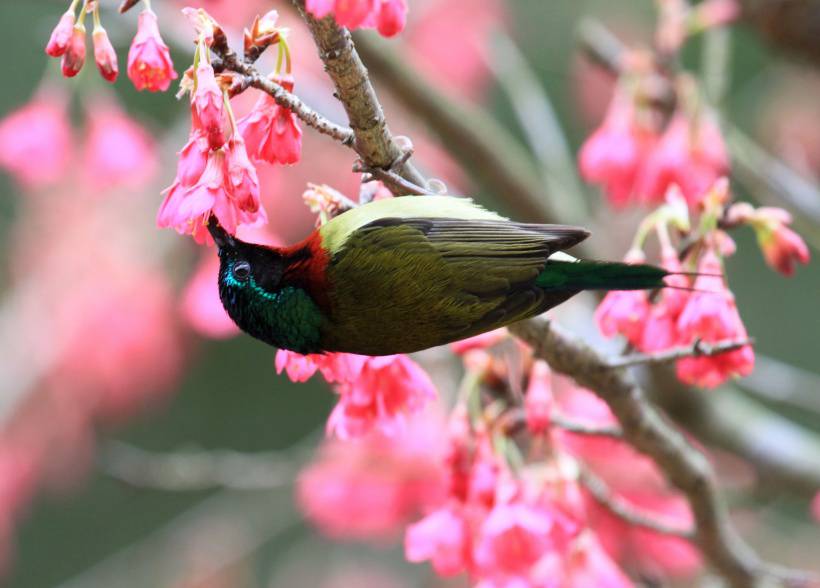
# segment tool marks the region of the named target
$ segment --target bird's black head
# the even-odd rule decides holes
[[[258,314],[265,302],[276,296],[281,289],[284,270],[284,262],[282,256],[275,250],[266,246],[244,242],[231,235],[220,226],[215,217],[211,216],[207,227],[217,246],[220,260],[219,283],[220,298],[226,310],[233,320],[243,329],[256,336],[258,330],[265,327],[259,324],[265,318]]]

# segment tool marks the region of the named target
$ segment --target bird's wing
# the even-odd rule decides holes
[[[533,315],[566,299],[545,292],[535,285],[535,279],[543,270],[550,255],[580,242],[589,234],[582,228],[555,225],[521,224],[495,218],[474,219],[452,218],[394,218],[376,219],[354,230],[334,255],[328,268],[340,319],[347,336],[376,336],[367,323],[374,321],[379,325],[408,326],[406,334],[394,336],[411,338],[406,347],[423,348],[461,338]],[[381,334],[388,339],[393,335]]]
[[[444,196],[388,198],[371,202],[365,205],[354,208],[334,218],[319,229],[322,240],[323,247],[332,254],[338,251],[355,231],[371,223],[387,218],[422,218],[445,217],[468,220],[506,220],[505,218],[478,205],[468,198]]]

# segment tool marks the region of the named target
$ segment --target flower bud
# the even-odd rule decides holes
[[[71,39],[75,21],[75,17],[73,11],[68,11],[63,14],[58,23],[53,30],[50,38],[46,46],[45,51],[50,57],[59,57],[66,53]]]
[[[118,78],[118,62],[116,53],[110,41],[105,29],[101,27],[96,27],[92,35],[94,50],[95,62],[102,77],[106,80],[113,83]]]
[[[66,50],[62,57],[62,72],[65,77],[73,77],[77,75],[82,68],[85,62],[86,50],[85,38],[86,30],[83,24],[78,24],[73,27],[71,37]]]

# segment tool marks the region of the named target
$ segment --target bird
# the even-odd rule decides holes
[[[584,290],[626,290],[663,288],[668,271],[651,265],[579,260],[564,252],[590,236],[587,230],[574,226],[514,222],[463,197],[445,196],[381,198],[341,213],[313,231],[307,238],[293,246],[273,247],[245,242],[226,232],[213,214],[208,218],[208,229],[217,247],[220,263],[218,279],[220,300],[231,319],[246,333],[275,347],[303,354],[338,352],[377,356],[414,352],[474,336],[540,314]]]

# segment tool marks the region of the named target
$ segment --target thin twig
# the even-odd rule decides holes
[[[701,357],[718,355],[739,349],[746,346],[754,344],[754,339],[749,338],[740,340],[723,341],[710,344],[697,339],[692,345],[675,347],[659,352],[648,354],[636,353],[610,359],[608,365],[612,368],[620,368],[653,363],[666,363],[689,357]]]
[[[381,181],[387,185],[392,185],[401,189],[404,195],[433,195],[431,191],[415,184],[404,178],[393,171],[367,165],[360,161],[353,164],[353,171],[357,173],[368,174],[373,178]],[[363,181],[368,181],[364,178]]]
[[[139,0],[123,0],[118,9],[121,14],[123,14],[127,12],[135,6],[141,1]]]
[[[579,481],[589,492],[596,501],[612,513],[631,525],[642,527],[661,534],[673,536],[688,540],[693,540],[695,531],[690,527],[682,527],[678,524],[665,522],[656,515],[650,514],[640,510],[613,492],[605,482],[587,468],[582,467],[579,476]]]
[[[719,492],[713,471],[708,461],[646,398],[643,390],[625,369],[612,367],[605,358],[578,338],[545,319],[531,319],[509,326],[510,332],[532,346],[535,356],[548,362],[554,371],[568,375],[603,399],[623,427],[624,439],[640,451],[652,458],[671,483],[685,494],[692,510],[696,525],[694,540],[715,569],[720,572],[731,586],[742,588],[763,586],[775,580],[801,586],[810,586],[811,577],[803,572],[786,571],[763,562],[757,555],[738,535],[731,524],[725,503]]]
[[[571,420],[562,415],[553,413],[550,418],[550,423],[554,426],[575,434],[599,437],[606,437],[614,439],[623,439],[623,432],[621,428],[617,426],[607,426],[592,424],[588,424],[577,421]]]
[[[246,87],[251,86],[268,94],[281,106],[289,109],[301,120],[307,125],[347,146],[352,146],[354,139],[354,134],[352,130],[332,122],[304,103],[298,97],[267,77],[263,76],[254,66],[247,63],[234,51],[230,48],[224,35],[217,34],[211,48],[219,57],[221,61],[215,61],[214,66],[215,70],[228,70],[241,74],[245,79],[240,83]]]

